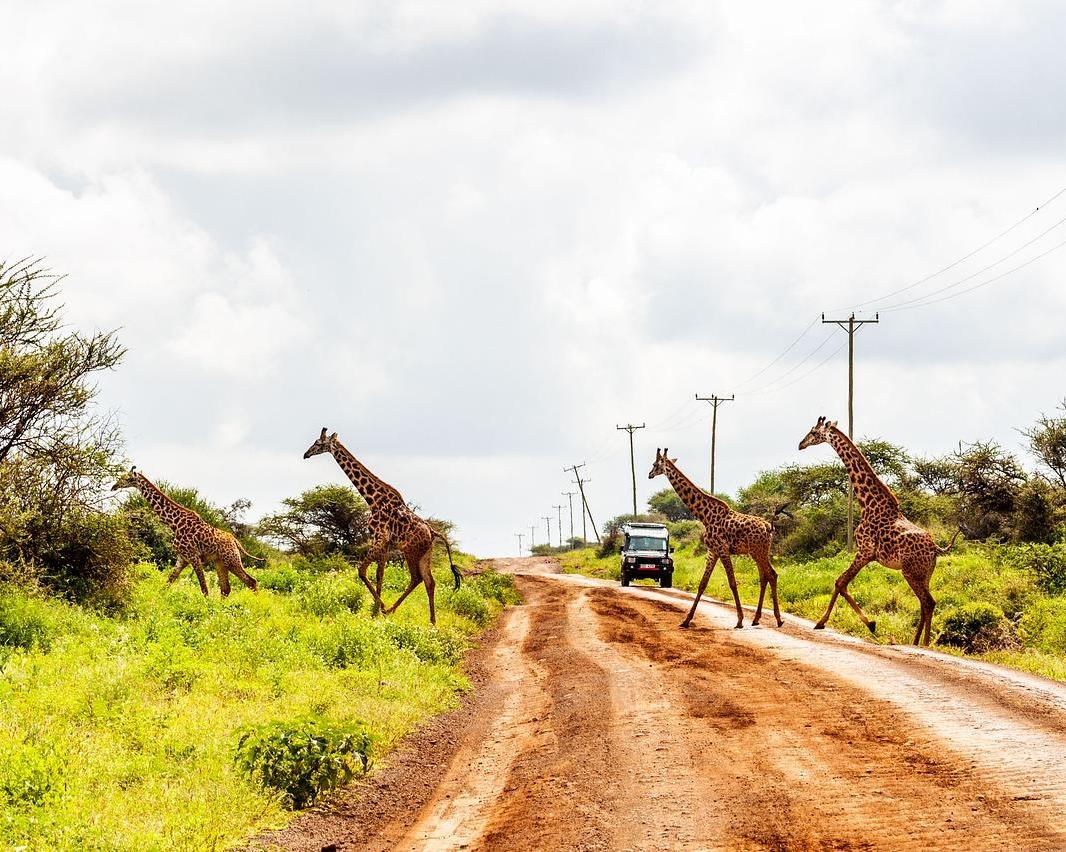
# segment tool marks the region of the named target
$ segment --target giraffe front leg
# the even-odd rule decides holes
[[[179,552],[176,561],[175,566],[171,572],[167,575],[167,583],[172,584],[177,580],[185,568],[187,563]]]
[[[743,626],[743,610],[739,595],[737,583],[735,577],[734,568],[730,556],[727,552],[722,554],[721,558],[726,571],[728,583],[734,599],[738,618],[736,629],[741,629]]]
[[[815,625],[815,629],[824,629],[835,605],[838,595],[842,595],[872,633],[876,631],[876,623],[867,618],[857,603],[848,591],[848,586],[855,577],[872,559],[865,554],[860,553],[856,555],[850,567],[836,580],[829,604],[825,613],[819,622]]]
[[[375,552],[371,552],[359,565],[357,571],[360,578],[369,591],[374,601],[374,615],[383,614],[386,608],[381,597],[379,592],[369,578],[367,572],[367,568],[372,561],[376,561],[379,558]]]
[[[707,560],[707,566],[699,584],[697,592],[691,608],[680,627],[686,629],[688,628],[695,613],[699,602],[705,590],[718,559],[718,553],[709,553]]]

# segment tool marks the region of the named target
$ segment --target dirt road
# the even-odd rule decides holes
[[[419,732],[383,773],[324,812],[308,815],[270,840],[290,849],[515,850],[554,849],[1066,849],[1066,688],[1018,673],[913,649],[877,647],[787,618],[785,627],[733,630],[733,610],[708,601],[688,632],[678,629],[682,609],[692,601],[685,593],[643,588],[624,589],[577,577],[552,575],[550,560],[501,560],[498,568],[515,571],[526,603],[509,611],[472,661],[477,690],[464,707]]]

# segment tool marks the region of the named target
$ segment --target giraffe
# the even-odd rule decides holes
[[[359,576],[370,591],[378,608],[386,615],[395,611],[420,583],[425,583],[429,604],[430,623],[435,625],[435,581],[432,573],[431,560],[434,539],[440,539],[445,544],[456,590],[460,589],[461,575],[453,560],[448,539],[410,509],[397,489],[377,477],[340,443],[336,431],[327,436],[327,430],[324,426],[319,437],[304,454],[304,459],[323,453],[331,453],[343,471],[370,506],[369,526],[371,541],[365,558],[358,568]],[[389,551],[395,548],[403,553],[411,577],[408,586],[391,607],[386,608],[380,595]],[[376,587],[368,580],[367,567],[372,562],[377,562]]]
[[[657,450],[655,461],[649,473],[649,480],[664,473],[672,487],[694,516],[705,528],[703,539],[707,552],[706,568],[699,584],[695,600],[680,627],[688,628],[718,560],[723,562],[736,607],[738,619],[737,628],[743,628],[743,613],[731,559],[731,555],[750,555],[758,567],[760,580],[760,596],[752,623],[754,627],[760,624],[766,587],[770,586],[775,618],[778,626],[782,625],[777,593],[777,574],[771,563],[770,551],[773,537],[773,526],[763,518],[736,512],[723,501],[699,488],[676,466],[676,459],[668,458],[668,449]]]
[[[867,618],[848,590],[849,584],[866,565],[873,561],[900,571],[919,601],[920,613],[914,644],[919,645],[924,632],[924,644],[929,645],[935,601],[930,593],[929,584],[939,555],[950,552],[959,534],[958,530],[947,547],[938,546],[929,533],[903,516],[896,495],[877,475],[861,451],[835,422],[828,422],[823,415],[799,444],[799,450],[826,442],[838,453],[846,468],[860,509],[861,519],[855,531],[856,554],[850,566],[836,581],[828,608],[814,629],[824,629],[839,595],[845,599],[873,634],[876,629],[876,622]]]
[[[175,548],[178,554],[175,567],[168,576],[167,582],[171,584],[177,580],[186,565],[191,565],[204,595],[209,595],[203,567],[204,561],[214,566],[218,577],[221,596],[226,597],[230,592],[229,574],[234,573],[249,589],[257,590],[257,582],[243,567],[241,554],[260,560],[247,552],[233,534],[208,524],[195,512],[172,500],[134,466],[113,484],[112,491],[128,488],[137,488],[158,516],[173,532]]]

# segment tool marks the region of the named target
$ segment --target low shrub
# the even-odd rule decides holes
[[[392,621],[386,621],[384,625],[384,632],[389,641],[398,648],[410,650],[421,661],[427,663],[453,665],[459,661],[465,648],[465,643],[462,637],[449,631]]]
[[[371,738],[361,726],[354,724],[340,724],[312,717],[304,717],[289,721],[279,721],[242,728],[237,744],[235,762],[239,770],[265,788],[282,794],[288,806],[295,809],[302,808],[314,803],[325,793],[348,782],[355,776],[366,772],[370,761]]]
[[[1007,547],[1003,548],[1003,560],[1014,567],[1030,572],[1033,576],[1038,587],[1048,595],[1056,595],[1066,593],[1066,547],[1061,543],[1052,545],[1041,544]]]
[[[1066,655],[1066,598],[1060,597],[1037,602],[1020,620],[1019,631],[1026,646],[1049,654]]]
[[[520,603],[521,597],[515,588],[513,575],[503,574],[490,569],[481,573],[464,580],[464,586],[475,590],[482,596],[488,599],[493,599],[506,606]]]
[[[1013,626],[998,607],[984,602],[973,602],[948,610],[944,615],[940,634],[937,639],[937,644],[960,648],[970,653],[986,653],[991,651],[1017,648],[1019,644]]]
[[[37,599],[17,594],[8,594],[0,591],[0,646],[47,651],[51,645],[53,631],[47,608]]]
[[[368,593],[363,583],[354,572],[349,570],[343,574],[327,574],[316,577],[302,586],[296,597],[299,606],[307,612],[320,618],[332,616],[342,612],[356,613],[360,610]]]
[[[442,600],[445,606],[457,615],[468,618],[479,627],[483,627],[492,620],[492,612],[484,598],[473,589],[468,587],[457,589]]]
[[[259,570],[256,574],[256,578],[260,587],[287,594],[291,594],[303,586],[307,577],[289,563],[269,567]]]

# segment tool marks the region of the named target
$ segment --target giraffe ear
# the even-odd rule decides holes
[[[330,436],[330,441],[334,441],[338,438],[337,432],[333,432]]]
[[[828,424],[830,428],[837,428],[837,421],[833,421]]]
[[[132,465],[130,470],[131,472],[131,473],[136,471],[137,468],[136,465]]]
[[[326,437],[327,433],[327,428],[323,426],[321,429],[320,438],[320,439],[324,439]]]

